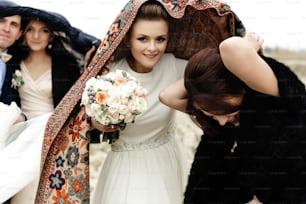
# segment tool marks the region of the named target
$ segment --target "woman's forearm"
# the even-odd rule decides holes
[[[179,80],[174,82],[162,90],[159,95],[159,100],[164,104],[174,109],[184,112],[186,112],[187,104],[188,100],[187,99],[187,92],[184,86],[184,80],[182,79]]]

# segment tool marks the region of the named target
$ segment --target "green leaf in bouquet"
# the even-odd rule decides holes
[[[103,141],[106,141],[104,142],[108,141],[109,145],[110,144],[114,143],[119,137],[120,133],[120,131],[118,130],[114,132],[104,132],[103,137]]]

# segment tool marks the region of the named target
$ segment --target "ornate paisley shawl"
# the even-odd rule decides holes
[[[94,57],[86,70],[65,96],[57,107],[47,123],[43,146],[40,181],[36,197],[35,203],[89,203],[90,188],[89,187],[89,145],[90,139],[86,133],[88,126],[83,109],[78,108],[80,99],[86,82],[89,78],[94,77],[102,71],[105,66],[110,67],[112,61],[117,60],[123,57],[127,56],[128,49],[122,41],[133,21],[139,8],[146,0],[130,0],[125,6],[111,25],[105,37],[102,41]],[[173,18],[170,21],[170,33],[169,40],[166,52],[170,52],[179,58],[187,59],[201,49],[208,47],[217,47],[222,40],[234,35],[242,35],[244,28],[240,20],[227,4],[216,0],[158,0]],[[76,107],[81,110],[74,114],[73,111]]]

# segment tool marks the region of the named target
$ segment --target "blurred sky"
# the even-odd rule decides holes
[[[227,2],[242,21],[247,29],[258,33],[264,40],[264,47],[281,48],[285,48],[293,50],[306,50],[306,11],[306,0],[227,0],[224,2]],[[128,0],[12,0],[21,5],[34,7],[57,12],[65,16],[73,26],[77,27],[84,31],[97,37],[102,38],[108,28]]]

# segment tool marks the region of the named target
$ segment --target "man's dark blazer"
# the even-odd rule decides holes
[[[14,57],[7,62],[6,63],[6,70],[5,79],[2,87],[0,87],[2,90],[2,92],[0,96],[0,102],[2,102],[6,104],[10,104],[14,99],[14,95],[13,90],[11,87],[11,82],[13,73],[14,65],[15,67]]]

